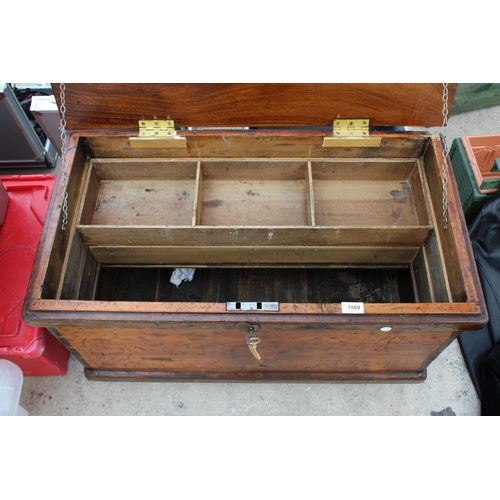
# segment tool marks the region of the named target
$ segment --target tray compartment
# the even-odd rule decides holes
[[[315,219],[318,226],[358,225],[373,226],[428,226],[430,223],[419,174],[417,161],[405,161],[370,161],[324,160],[312,163],[312,171]]]
[[[434,243],[430,248],[422,247],[415,258],[407,258],[406,262],[389,262],[392,252],[380,250],[386,256],[386,263],[376,264],[363,263],[363,259],[352,252],[344,252],[351,257],[344,264],[328,261],[328,253],[321,254],[321,259],[307,261],[304,254],[302,263],[295,254],[289,258],[282,252],[272,251],[264,264],[258,257],[259,249],[255,248],[248,262],[218,262],[210,263],[211,252],[201,252],[205,260],[203,266],[184,259],[176,263],[175,252],[170,255],[169,264],[162,264],[157,255],[146,265],[118,263],[99,264],[88,246],[82,256],[82,274],[78,277],[73,277],[63,289],[60,300],[94,300],[112,303],[123,301],[152,302],[161,302],[166,308],[173,307],[175,303],[248,301],[253,302],[265,301],[291,303],[325,304],[346,301],[360,301],[368,303],[419,303],[453,302],[441,262],[434,253]],[[178,288],[169,282],[174,267],[195,267],[196,271],[192,282],[182,283]],[[183,249],[181,253],[185,259],[197,254]]]
[[[197,302],[264,301],[286,303],[335,303],[345,301],[357,301],[369,303],[387,303],[416,302],[412,284],[410,266],[395,266],[384,268],[347,268],[333,269],[311,268],[263,268],[245,269],[237,268],[227,269],[217,268],[196,269],[193,281],[182,283],[178,288],[169,281],[174,268],[103,267],[97,285],[96,300],[113,301],[186,302]]]
[[[196,177],[197,161],[154,161],[128,162],[108,160],[92,162],[80,220],[80,224],[108,226],[187,225],[192,224]]]
[[[138,254],[132,247],[159,246],[207,247],[250,246],[304,246],[389,245],[405,247],[417,247],[425,244],[432,230],[428,210],[428,203],[418,163],[415,159],[364,160],[326,159],[311,161],[292,159],[209,159],[196,161],[124,160],[101,160],[93,162],[83,198],[80,220],[76,227],[86,244],[95,247],[121,248],[120,253]]]
[[[199,224],[211,226],[302,226],[310,223],[311,217],[308,204],[307,163],[299,161],[203,161],[202,166],[203,185],[202,190],[202,203]]]

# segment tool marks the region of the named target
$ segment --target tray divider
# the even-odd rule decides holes
[[[91,224],[99,188],[100,177],[94,164],[94,160],[90,160],[87,168],[82,176],[83,180],[83,188],[82,193],[78,202],[77,222],[81,224]]]
[[[431,272],[429,261],[429,258],[425,247],[422,247],[423,263],[424,261],[425,271],[425,276],[427,280],[428,288],[430,296],[430,301],[435,302],[436,302],[436,298]]]
[[[314,195],[312,173],[312,166],[311,161],[307,161],[306,182],[307,197],[308,209],[308,224],[312,226],[316,226],[315,217],[315,208]]]
[[[201,220],[201,212],[203,204],[203,174],[201,160],[198,160],[197,164],[196,179],[195,183],[194,200],[193,208],[192,225],[193,227],[199,225]]]

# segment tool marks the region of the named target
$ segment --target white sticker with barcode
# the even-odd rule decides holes
[[[341,303],[342,313],[345,314],[364,314],[364,304],[361,302],[343,302]]]

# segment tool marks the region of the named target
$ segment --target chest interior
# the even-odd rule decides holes
[[[322,133],[307,134],[239,133],[207,134],[186,131],[188,147],[184,149],[137,150],[130,148],[127,135],[114,137],[81,133],[72,138],[75,150],[68,185],[70,204],[70,230],[57,232],[42,291],[42,299],[95,301],[101,303],[121,301],[160,302],[167,304],[229,302],[255,302],[257,309],[267,302],[290,303],[334,303],[348,301],[391,303],[466,302],[468,297],[458,253],[455,223],[443,230],[441,168],[435,145],[437,138],[425,133],[383,133],[380,148],[323,148]],[[194,279],[177,287],[169,281],[174,268],[196,268]]]

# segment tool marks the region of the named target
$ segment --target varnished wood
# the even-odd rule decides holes
[[[423,126],[436,126],[442,124],[442,84],[384,84],[376,83],[354,84],[123,84],[74,84],[66,84],[66,101],[68,129],[75,130],[126,128],[138,128],[138,121],[142,119],[158,119],[175,118],[177,127],[280,126],[332,126],[334,118],[369,118],[372,126],[402,125]],[[449,84],[449,101],[451,107],[456,85]],[[54,93],[59,104],[59,84],[53,84]]]
[[[57,329],[94,369],[111,369],[133,371],[155,371],[200,372],[209,371],[216,372],[261,373],[280,371],[284,372],[335,373],[415,372],[424,370],[423,362],[453,335],[449,332],[439,330],[414,332],[407,328],[403,329],[395,325],[392,331],[382,333],[379,326],[349,327],[332,325],[327,329],[317,324],[307,326],[303,324],[290,325],[272,324],[261,320],[258,334],[260,339],[259,350],[262,360],[258,362],[249,351],[243,334],[231,323],[197,323],[188,328],[182,325],[170,324],[168,329],[154,328],[124,323],[93,330],[84,327],[66,326]]]

